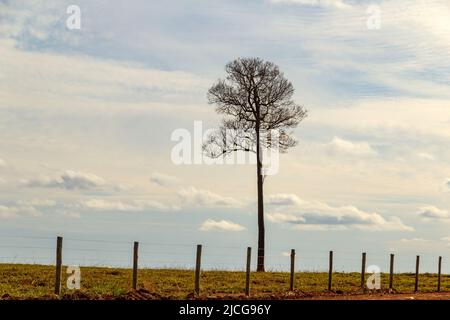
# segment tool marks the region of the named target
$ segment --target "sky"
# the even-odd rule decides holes
[[[287,270],[289,249],[296,248],[299,268],[307,270],[326,269],[329,250],[334,250],[337,270],[358,270],[361,252],[368,252],[368,264],[376,264],[386,272],[390,253],[397,253],[397,270],[414,271],[415,255],[422,255],[423,270],[435,271],[438,256],[444,256],[443,269],[450,272],[450,204],[450,4],[444,0],[389,0],[369,1],[334,0],[122,1],[28,1],[0,0],[0,219],[0,261],[48,263],[54,261],[55,237],[64,236],[64,261],[69,264],[130,265],[132,241],[142,242],[141,262],[148,266],[192,266],[196,243],[205,245],[205,266],[217,268],[243,268],[247,246],[257,248],[256,171],[254,165],[175,164],[170,157],[177,142],[172,139],[173,131],[186,128],[191,134],[194,149],[194,121],[201,121],[204,130],[218,126],[220,118],[205,97],[209,87],[225,75],[225,64],[239,57],[258,57],[276,63],[295,87],[294,100],[308,109],[308,117],[293,131],[299,145],[280,157],[279,172],[265,180],[267,269]],[[74,13],[66,9],[75,4],[80,10],[80,29],[68,28],[67,21]]]

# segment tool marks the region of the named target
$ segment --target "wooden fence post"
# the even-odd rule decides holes
[[[55,288],[54,293],[58,295],[60,294],[61,287],[61,283],[62,263],[62,250],[63,238],[59,236],[57,237],[56,254],[56,265],[55,284]]]
[[[394,265],[394,254],[390,254],[390,268],[389,285],[389,289],[392,290],[393,288],[393,281]]]
[[[201,263],[202,245],[197,245],[196,261],[195,276],[195,294],[199,295],[200,291],[200,275]]]
[[[415,283],[414,292],[416,292],[418,291],[419,275],[419,270],[420,256],[418,255],[416,256],[416,260],[415,277]]]
[[[328,291],[331,291],[332,287],[332,281],[333,263],[333,251],[330,251],[329,254],[329,267],[328,284]]]
[[[442,258],[443,257],[439,256],[438,263],[438,280],[437,291],[439,292],[441,288],[441,270],[442,262]]]
[[[138,269],[138,252],[139,242],[134,242],[133,255],[133,274],[132,283],[132,287],[135,291],[137,289],[137,285]]]
[[[294,289],[295,270],[295,249],[291,249],[290,260],[291,264],[290,265],[290,291],[293,291]]]
[[[246,296],[249,296],[250,294],[250,278],[251,260],[251,247],[248,247],[247,250],[246,270],[246,285],[245,292]]]
[[[364,251],[362,254],[362,260],[361,277],[361,286],[362,290],[365,290],[365,278],[366,260],[366,254]]]

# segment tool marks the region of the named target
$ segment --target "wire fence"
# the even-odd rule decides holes
[[[64,263],[68,265],[117,267],[128,268],[132,266],[131,250],[133,241],[121,241],[64,237]],[[0,236],[0,263],[34,263],[55,264],[55,237]],[[144,268],[162,268],[160,267],[190,269],[194,268],[196,244],[169,243],[141,241],[139,245],[139,265]],[[246,267],[246,246],[227,246],[204,244],[202,265],[205,270],[230,270],[243,271]],[[389,253],[395,253],[396,270],[400,272],[414,272],[414,264],[416,256],[409,253],[393,252],[373,252],[367,251],[367,265],[378,265],[382,271],[389,271]],[[296,271],[324,272],[328,271],[328,250],[296,249]],[[284,272],[290,269],[290,250],[296,246],[286,246],[285,248],[277,247],[271,247],[265,250],[265,260],[268,270]],[[361,272],[361,251],[338,250],[334,250],[334,268],[336,272]],[[431,254],[421,254],[421,270],[425,272],[436,273],[438,256]],[[252,266],[256,266],[257,254],[253,248]],[[443,271],[447,272],[448,268],[445,264]]]
[[[59,237],[61,243],[55,241],[54,237],[44,237],[8,236],[2,235],[0,239],[0,264],[33,264],[56,265],[56,273],[61,272],[61,266],[83,266],[119,268],[132,269],[137,276],[137,269],[171,269],[196,270],[195,274],[197,279],[200,271],[217,270],[246,272],[248,278],[250,272],[256,270],[257,250],[248,249],[244,246],[228,245],[201,245],[199,258],[199,246],[185,243],[165,243],[144,241],[139,242],[77,238],[67,237],[63,239]],[[390,273],[390,277],[399,272],[398,265],[407,266],[402,268],[402,272],[416,273],[416,288],[419,274],[424,272],[439,273],[439,289],[440,287],[440,277],[446,273],[446,265],[442,269],[442,257],[430,254],[420,255],[420,266],[416,255],[395,252],[395,263],[389,259],[393,253],[387,252],[366,252],[362,261],[362,252],[343,250],[335,250],[331,251],[306,249],[295,250],[294,257],[290,248],[271,247],[264,251],[266,271],[283,272],[290,272],[293,280],[293,273],[306,272],[329,272],[328,289],[331,290],[332,274],[338,272],[356,272],[362,274],[361,286],[364,287],[365,273],[368,266],[374,266],[378,267],[379,272]],[[55,293],[59,285],[57,276],[55,284]],[[254,251],[250,255],[248,250]]]

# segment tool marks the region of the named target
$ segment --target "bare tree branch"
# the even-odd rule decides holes
[[[207,155],[214,157],[236,151],[256,151],[239,144],[243,142],[247,143],[250,137],[256,138],[255,134],[248,135],[255,131],[257,122],[261,131],[278,130],[280,134],[278,147],[281,152],[285,152],[290,148],[296,145],[296,141],[292,133],[286,130],[295,128],[307,115],[307,111],[301,106],[295,103],[292,99],[294,92],[293,86],[275,64],[256,58],[240,58],[227,64],[225,68],[227,75],[225,80],[221,79],[209,89],[207,97],[210,104],[216,105],[216,111],[226,117],[218,133],[217,132],[205,142],[203,148]],[[231,137],[224,132],[228,130],[244,131],[239,136]],[[261,141],[261,145],[270,148],[275,147],[272,143]],[[255,146],[256,140],[249,144]]]

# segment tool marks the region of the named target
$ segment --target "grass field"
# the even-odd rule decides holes
[[[8,264],[0,264],[0,298],[6,299],[17,298],[56,298],[53,295],[55,270],[54,266]],[[317,295],[325,294],[327,287],[328,273],[301,272],[296,274],[294,293],[288,293],[289,283],[289,273],[267,272],[265,273],[251,273],[251,293],[253,298],[296,298],[307,297],[306,293]],[[94,267],[81,267],[81,290],[75,293],[65,287],[67,277],[63,268],[62,296],[70,297],[97,298],[118,298],[130,295],[131,277],[131,270]],[[139,269],[138,286],[150,298],[186,299],[192,296],[194,281],[194,272],[190,270],[152,269]],[[245,286],[245,274],[241,272],[217,271],[204,271],[201,275],[201,298],[221,298],[238,297],[243,294]],[[348,296],[362,291],[359,289],[360,273],[333,273],[333,292]],[[412,293],[414,288],[414,274],[395,274],[394,279],[394,287],[397,293]],[[419,292],[436,292],[437,280],[436,274],[420,274]],[[450,276],[442,275],[441,291],[450,291]],[[382,289],[387,289],[388,275],[382,273]]]

